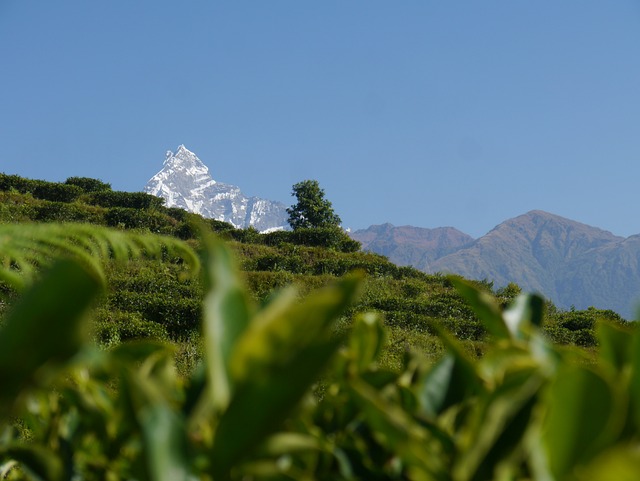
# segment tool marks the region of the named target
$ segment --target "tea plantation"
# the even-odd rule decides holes
[[[425,274],[409,267],[398,267],[379,255],[359,251],[359,244],[338,229],[300,229],[296,231],[261,234],[252,229],[235,229],[231,224],[205,219],[180,209],[163,207],[162,200],[147,194],[112,191],[109,184],[95,179],[74,177],[63,183],[48,182],[0,174],[0,223],[57,222],[85,223],[172,236],[187,241],[197,250],[197,225],[202,224],[226,241],[236,256],[250,293],[257,302],[263,302],[276,290],[295,282],[303,295],[354,270],[365,271],[366,280],[360,300],[345,314],[344,325],[348,325],[354,313],[374,311],[382,313],[391,338],[383,357],[388,365],[398,367],[404,351],[411,346],[417,348],[436,359],[442,354],[442,346],[435,335],[441,325],[458,338],[473,355],[482,352],[485,329],[445,276]],[[179,262],[169,258],[159,260],[138,260],[125,264],[106,265],[109,292],[96,311],[95,337],[104,345],[112,345],[122,340],[149,338],[175,341],[191,352],[196,347],[201,316],[202,289],[199,280],[184,276]],[[613,312],[593,308],[583,311],[560,311],[547,301],[547,322],[545,330],[554,342],[590,347],[595,345],[595,321],[602,317],[618,322],[624,322]],[[496,292],[503,306],[520,292],[517,286],[511,285]],[[491,282],[481,282],[475,285],[492,292]]]
[[[4,175],[0,177],[0,386],[0,480],[410,480],[414,481],[551,480],[636,480],[640,467],[640,331],[613,312],[595,309],[560,311],[536,295],[521,295],[516,284],[493,291],[491,283],[432,275],[392,264],[382,257],[361,251],[340,229],[302,229],[265,235],[163,207],[159,199],[140,193],[113,192],[104,182],[77,177],[58,184]]]

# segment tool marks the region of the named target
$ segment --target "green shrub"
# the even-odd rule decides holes
[[[277,247],[285,243],[292,244],[294,243],[294,239],[292,231],[280,230],[267,233],[261,235],[260,241],[266,245]]]
[[[0,222],[11,223],[17,223],[31,221],[34,219],[34,206],[35,202],[32,199],[20,194],[9,192],[0,192]]]
[[[412,299],[418,297],[424,290],[424,285],[414,281],[409,280],[405,280],[401,286],[402,294],[407,298]]]
[[[196,238],[199,234],[197,227],[190,223],[181,222],[174,230],[173,234],[180,239],[185,240],[192,239]]]
[[[300,256],[292,255],[269,254],[262,256],[255,259],[255,270],[262,271],[285,271],[297,274],[306,273],[307,271],[306,265]]]
[[[71,202],[77,199],[81,195],[83,194],[83,190],[79,187],[75,185],[71,185],[60,183],[38,181],[33,189],[32,193],[35,198],[45,200],[56,202]]]
[[[575,343],[575,333],[567,329],[556,324],[546,324],[544,327],[544,332],[548,339],[550,339],[553,343],[566,345]]]
[[[598,343],[595,329],[584,329],[574,333],[573,343],[578,346],[585,347],[592,347],[597,346]]]
[[[37,185],[37,181],[32,180],[28,179],[15,175],[11,175],[0,173],[0,191],[9,191],[13,190],[23,194],[32,192]]]
[[[87,199],[87,202],[93,205],[98,205],[102,207],[112,208],[117,207],[123,208],[144,209],[157,209],[162,207],[164,203],[164,199],[145,193],[137,192],[109,191],[105,190],[91,193]]]
[[[70,177],[66,179],[65,184],[78,186],[85,192],[111,191],[111,184],[104,182],[100,180],[86,177]]]
[[[357,252],[361,247],[360,243],[350,238],[346,232],[339,228],[334,228],[328,227],[326,228],[301,228],[292,232],[293,243],[310,246],[320,246],[337,250],[341,252]]]
[[[221,232],[227,233],[231,239],[244,243],[260,243],[260,234],[254,227],[248,227],[250,228],[242,229],[224,230]],[[216,220],[216,224],[212,224],[214,227],[214,232],[220,232],[215,229],[215,225],[219,226],[218,222],[221,222]]]
[[[252,294],[255,299],[262,300],[267,298],[275,291],[291,284],[295,278],[291,273],[285,272],[246,272],[245,277],[248,289]]]
[[[45,222],[83,222],[95,224],[104,224],[104,213],[93,208],[77,203],[68,203],[47,201],[43,201],[33,206],[30,220]]]
[[[291,231],[276,231],[260,235],[255,241],[272,246],[278,246],[284,243],[314,247],[322,247],[335,250],[341,252],[357,252],[361,247],[360,243],[350,238],[347,233],[338,227],[322,227],[320,228],[301,228]]]
[[[211,219],[203,219],[201,216],[176,208],[163,209],[169,216],[179,222],[175,230],[174,235],[181,239],[196,239],[200,234],[201,225],[208,225],[211,229],[211,231],[224,238],[231,237],[230,233],[237,231],[231,224]]]
[[[445,318],[439,320],[439,324],[456,337],[457,339],[464,340],[476,341],[484,339],[486,336],[487,332],[484,326],[480,321],[472,319],[467,320],[454,318]]]
[[[172,219],[157,211],[146,211],[135,208],[115,207],[107,210],[104,217],[107,225],[113,227],[121,227],[129,229],[147,229],[153,233],[172,234],[175,228],[175,221]]]
[[[181,208],[173,207],[165,208],[164,211],[165,213],[177,221],[181,222],[185,222],[188,220],[189,212]]]
[[[399,310],[395,311],[389,310],[382,313],[384,316],[385,324],[391,327],[397,327],[401,328],[409,333],[424,333],[435,334],[439,331],[433,327],[436,321],[429,317],[419,313],[405,310]]]
[[[191,278],[184,279],[182,275],[184,271],[183,265],[166,262],[161,263],[155,261],[143,261],[131,262],[125,267],[118,265],[111,265],[107,273],[112,293],[129,291],[135,293],[153,293],[171,298],[187,298],[202,299],[202,289],[199,282]]]
[[[101,345],[108,346],[114,346],[126,341],[144,339],[167,340],[168,336],[166,328],[160,323],[143,319],[142,315],[137,312],[129,312],[113,311],[102,308],[96,310],[95,315],[94,328],[94,337]]]
[[[238,231],[232,224],[225,222],[213,219],[208,219],[208,222],[211,227],[212,231],[219,234],[224,233],[228,233]],[[250,236],[256,235],[257,231],[254,229],[249,228]]]
[[[160,324],[172,338],[178,338],[182,335],[197,328],[201,320],[200,305],[200,300],[193,298],[176,298],[169,294],[154,292],[139,293],[135,292],[117,292],[110,298],[110,303],[124,311],[138,313],[146,321]]]

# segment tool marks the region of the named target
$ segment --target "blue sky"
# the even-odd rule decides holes
[[[425,227],[452,226],[479,237],[503,220],[538,208],[624,235],[640,233],[638,186],[640,182],[640,1],[415,1],[174,1],[0,0],[0,171],[40,179],[63,180],[70,176],[97,177],[122,190],[138,191],[161,167],[165,151],[183,143],[207,164],[216,180],[239,185],[245,193],[291,204],[291,184],[307,178],[318,179],[346,227],[359,228],[387,222]]]

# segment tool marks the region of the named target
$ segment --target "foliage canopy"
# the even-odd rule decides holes
[[[339,216],[334,212],[331,202],[325,198],[325,194],[323,189],[321,189],[317,180],[305,180],[293,185],[292,196],[297,197],[297,203],[286,210],[289,215],[288,222],[293,229],[308,228],[331,227],[339,227],[341,220]]]

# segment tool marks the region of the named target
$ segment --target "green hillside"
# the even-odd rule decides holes
[[[53,222],[89,223],[121,230],[134,230],[173,236],[198,249],[196,225],[201,224],[226,240],[235,254],[249,291],[257,303],[265,302],[274,291],[293,283],[304,294],[354,270],[366,272],[366,282],[358,302],[347,313],[343,321],[345,328],[357,312],[377,311],[383,314],[391,337],[382,360],[389,366],[399,367],[405,351],[410,348],[420,350],[433,360],[440,356],[443,348],[436,335],[439,328],[444,327],[462,341],[469,353],[476,355],[483,351],[485,330],[472,311],[456,292],[448,278],[440,275],[428,275],[410,267],[398,267],[382,256],[360,251],[357,243],[337,229],[300,229],[293,232],[275,232],[263,235],[252,229],[239,230],[226,223],[202,218],[179,209],[163,207],[162,200],[147,194],[112,191],[109,184],[93,179],[71,178],[62,184],[0,174],[0,223]],[[139,338],[158,338],[179,343],[185,368],[191,367],[197,357],[202,289],[199,279],[185,276],[180,260],[167,257],[161,261],[140,259],[126,263],[113,263],[107,267],[109,292],[96,309],[95,337],[104,345],[112,345],[124,340]],[[595,322],[600,317],[621,321],[614,312],[592,309],[581,311],[560,311],[548,302],[547,334],[556,342],[593,347]],[[511,285],[495,293],[503,306],[520,291],[517,286]],[[493,290],[490,281],[475,284],[488,292]]]
[[[639,465],[640,373],[640,331],[609,310],[560,311],[536,295],[522,295],[514,283],[493,293],[491,284],[425,274],[364,252],[339,229],[309,229],[263,235],[165,208],[154,198],[138,193],[113,192],[102,182],[79,178],[68,184],[51,184],[10,177],[2,196],[0,234],[1,323],[0,330],[0,479],[7,480],[263,480],[438,480],[447,481],[516,480],[635,479]],[[91,333],[98,346],[88,337],[86,319],[93,319]],[[557,343],[581,345],[589,349],[566,348]]]

